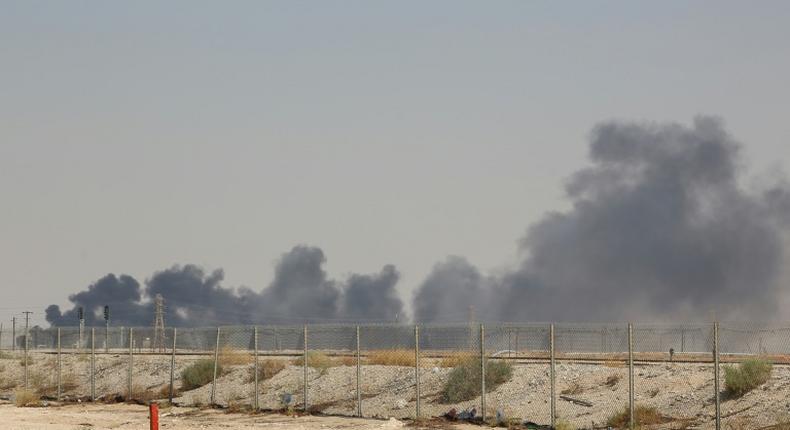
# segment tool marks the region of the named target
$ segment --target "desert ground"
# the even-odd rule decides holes
[[[231,413],[214,409],[203,409],[180,407],[163,408],[160,414],[160,428],[171,430],[187,430],[210,429],[238,430],[272,428],[284,430],[390,430],[404,427],[405,423],[397,420],[383,420],[352,418],[304,416],[288,416],[281,414],[251,414]],[[86,430],[101,429],[136,430],[148,428],[148,410],[146,406],[123,404],[81,404],[52,407],[20,408],[7,404],[0,404],[0,422],[5,430]]]
[[[713,366],[705,363],[645,363],[635,365],[636,404],[655,407],[667,421],[656,428],[714,428]],[[79,425],[82,411],[108,414],[118,428],[141,428],[125,427],[141,409],[133,405],[85,404],[90,392],[89,375],[90,361],[79,355],[63,356],[64,401],[83,403],[73,407],[54,406],[54,356],[35,354],[29,368],[30,381],[50,407],[18,408],[4,404],[1,420],[6,423],[19,421],[20,428],[89,428],[85,427],[47,427],[43,425]],[[557,415],[575,428],[602,427],[612,415],[623,410],[628,401],[628,368],[621,362],[582,362],[564,361],[557,364],[557,395],[581,402],[558,399]],[[354,418],[328,419],[326,426],[380,426],[391,418],[404,421],[414,417],[416,408],[414,367],[366,364],[361,367],[362,416],[384,421],[367,421]],[[486,409],[488,417],[548,424],[550,420],[549,366],[543,361],[514,361],[512,378],[488,392]],[[724,429],[767,429],[778,423],[790,422],[790,365],[774,365],[770,381],[737,399],[723,398],[722,405]],[[273,425],[284,418],[233,415],[233,427],[221,427],[231,416],[204,407],[210,402],[211,384],[190,390],[181,390],[180,372],[201,356],[178,356],[174,373],[177,392],[167,428],[247,428],[253,425]],[[356,367],[338,362],[327,369],[308,368],[308,396],[311,412],[325,415],[350,417],[356,415]],[[303,402],[304,369],[290,358],[265,358],[281,361],[286,366],[272,377],[261,381],[258,396],[262,410],[299,411]],[[216,384],[215,404],[224,411],[245,411],[253,404],[254,392],[250,363],[243,360],[226,365]],[[426,360],[420,370],[422,417],[438,417],[452,409],[459,411],[480,407],[480,395],[468,401],[452,403],[443,402],[441,394],[451,369]],[[133,375],[134,399],[141,402],[166,397],[170,370],[170,357],[141,355],[134,358]],[[96,401],[103,403],[124,400],[128,379],[128,359],[121,354],[96,356]],[[0,398],[11,403],[23,375],[19,358],[0,359]],[[182,421],[199,427],[178,427],[181,417],[201,417]],[[84,420],[95,428],[105,428],[98,422]]]

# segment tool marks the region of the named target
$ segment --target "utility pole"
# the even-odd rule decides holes
[[[16,317],[12,317],[12,351],[16,351]]]
[[[29,315],[34,312],[28,311],[24,311],[25,317],[25,324],[24,347],[24,385],[26,389],[28,386],[28,352],[29,344],[28,340],[29,332]]]
[[[105,330],[105,353],[109,353],[109,323],[110,313],[109,306],[105,304],[104,308]]]
[[[165,352],[165,337],[164,314],[164,300],[161,294],[157,294],[155,297],[155,310],[154,333],[154,340],[152,346],[152,351]]]
[[[81,352],[83,344],[84,336],[84,310],[82,306],[81,305],[78,309],[79,329],[79,340],[78,351]]]

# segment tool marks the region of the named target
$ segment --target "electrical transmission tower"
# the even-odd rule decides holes
[[[153,351],[164,352],[165,350],[165,336],[164,313],[164,300],[160,293],[155,296],[155,309],[154,332],[154,337],[152,347]]]

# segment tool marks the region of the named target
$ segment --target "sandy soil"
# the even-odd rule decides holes
[[[217,410],[174,407],[163,409],[160,414],[160,428],[170,430],[219,429],[234,430],[272,428],[280,430],[309,430],[313,429],[330,430],[336,429],[363,430],[394,430],[405,426],[404,422],[393,420],[380,420],[334,417],[322,417],[308,416],[294,417],[278,414],[263,414],[251,415],[225,412]],[[149,428],[148,413],[147,407],[135,405],[117,404],[110,405],[90,404],[35,408],[18,408],[9,404],[0,404],[0,422],[5,430],[77,430],[100,429],[136,430]]]
[[[714,428],[713,368],[710,364],[692,363],[639,363],[635,370],[636,403],[656,407],[663,416],[676,420],[660,428],[691,427],[705,429]],[[628,401],[628,369],[621,363],[562,362],[557,365],[557,393],[594,405],[588,406],[563,400],[557,402],[557,415],[578,427],[600,426],[612,415],[624,409]],[[513,377],[487,394],[487,415],[526,420],[547,425],[550,421],[549,366],[544,362],[520,362],[514,365]],[[362,414],[367,418],[404,419],[414,417],[416,408],[414,368],[399,366],[363,365],[361,373]],[[780,422],[790,422],[790,366],[776,365],[770,380],[766,384],[738,399],[724,399],[722,406],[725,428],[756,429]],[[321,371],[311,368],[308,372],[310,410],[326,414],[352,416],[356,414],[356,370],[354,366],[337,366]],[[261,408],[275,410],[291,408],[299,411],[303,405],[303,368],[292,364],[270,379],[260,382],[259,398]],[[423,417],[438,417],[452,408],[459,410],[480,406],[480,397],[457,404],[446,404],[441,401],[441,392],[451,370],[426,364],[420,371],[421,389],[421,413]],[[215,404],[233,409],[252,405],[255,387],[250,381],[251,364],[228,365],[216,382]],[[135,396],[161,397],[169,378],[169,357],[161,356],[135,356],[133,376]],[[96,358],[96,392],[100,400],[127,393],[128,363],[123,355],[107,355]],[[89,392],[89,361],[75,356],[63,357],[64,377],[70,384],[64,392],[67,399],[84,401]],[[38,355],[34,358],[30,369],[31,385],[38,387],[45,397],[54,395],[54,357]],[[0,359],[0,399],[11,399],[22,374],[19,359]],[[177,406],[188,407],[209,403],[211,384],[181,394],[173,400]],[[180,387],[180,371],[200,357],[180,355],[175,363],[176,388]],[[291,404],[283,404],[283,395],[290,395]]]

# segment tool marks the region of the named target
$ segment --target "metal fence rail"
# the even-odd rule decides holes
[[[504,424],[528,421],[553,426],[563,422],[576,428],[634,427],[635,409],[653,407],[676,420],[717,429],[721,427],[721,362],[735,361],[758,355],[780,364],[790,364],[790,326],[744,323],[668,325],[644,324],[466,324],[434,325],[332,325],[169,328],[158,334],[150,327],[64,327],[0,333],[0,394],[12,397],[18,389],[29,389],[46,399],[94,401],[115,400],[151,401],[164,399],[184,405],[215,405],[232,409],[275,410],[291,409],[340,415],[371,417],[424,418],[442,416]],[[687,386],[687,393],[679,396],[665,386]],[[790,395],[790,383],[780,387]]]

